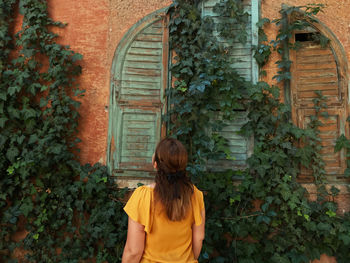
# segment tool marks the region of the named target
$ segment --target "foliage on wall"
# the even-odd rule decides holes
[[[239,1],[221,0],[216,9],[224,18],[225,24],[217,26],[211,18],[202,18],[198,1],[178,0],[170,11],[170,38],[172,50],[177,54],[171,70],[176,80],[168,95],[172,106],[164,120],[171,120],[170,134],[179,138],[189,146],[190,160],[189,171],[193,176],[193,180],[206,194],[207,222],[206,237],[200,262],[308,262],[324,253],[336,256],[339,263],[349,261],[350,227],[349,215],[337,215],[335,199],[337,188],[327,192],[322,180],[323,166],[319,153],[318,136],[319,121],[316,116],[308,129],[297,128],[290,122],[290,108],[279,101],[279,88],[260,81],[254,85],[241,77],[229,65],[229,48],[222,46],[212,34],[215,28],[227,42],[237,39],[243,43],[247,40],[243,25],[237,35],[233,35],[229,27],[246,22],[247,16]],[[80,165],[76,156],[79,97],[85,92],[76,85],[76,79],[81,72],[78,62],[82,56],[56,42],[56,35],[48,29],[54,27],[64,27],[61,23],[52,21],[48,16],[46,1],[36,0],[2,0],[0,4],[1,59],[0,104],[0,168],[1,172],[0,187],[0,260],[16,262],[10,255],[17,249],[27,250],[27,262],[88,262],[95,258],[97,262],[119,262],[125,240],[127,219],[122,210],[122,200],[126,190],[118,189],[102,165]],[[212,173],[206,171],[207,160],[217,160],[228,155],[226,140],[219,134],[226,121],[234,121],[236,112],[245,110],[249,113],[249,121],[241,132],[246,136],[255,136],[254,153],[249,160],[249,170]],[[312,166],[319,193],[314,201],[309,201],[307,193],[296,180],[301,165]],[[256,51],[257,61],[264,64],[271,52],[279,51],[282,44],[295,25],[291,24],[286,32],[282,30],[271,46],[263,37]],[[280,65],[281,71],[277,78],[282,82],[289,78],[289,62],[281,60]],[[22,29],[13,35],[14,18],[18,11],[23,17]],[[305,16],[316,15],[320,8],[319,4],[297,8],[305,10]],[[13,240],[13,233],[25,230],[29,233],[22,241]],[[347,139],[342,137],[336,148],[348,147]],[[321,92],[314,105],[321,105],[323,98]],[[281,13],[291,12],[294,8],[286,8]],[[259,21],[260,27],[269,20]],[[222,118],[215,118],[220,111]],[[319,115],[325,110],[321,106]]]
[[[81,166],[76,158],[78,138],[76,136],[79,114],[78,115],[79,99],[84,93],[76,84],[76,78],[81,74],[81,68],[77,63],[83,56],[56,42],[57,35],[49,30],[55,27],[65,27],[62,23],[52,21],[47,14],[47,1],[35,0],[7,1],[0,1],[1,36],[0,127],[0,169],[1,173],[0,186],[0,261],[16,262],[11,256],[15,249],[29,251],[26,259],[30,262],[75,262],[96,257],[98,262],[106,261],[115,262],[121,255],[126,233],[127,222],[122,210],[122,204],[119,200],[124,191],[117,191],[113,181],[109,177],[105,168],[98,164]],[[19,12],[23,19],[21,30],[13,34],[15,15]],[[15,231],[27,231],[28,234],[23,241],[17,242],[13,238]]]
[[[169,90],[170,104],[174,106],[167,116],[173,120],[169,133],[185,142],[189,147],[191,164],[189,168],[195,181],[206,193],[207,218],[206,238],[200,262],[260,262],[308,262],[319,257],[323,253],[336,257],[338,262],[347,262],[350,258],[347,248],[350,242],[349,214],[340,216],[336,213],[337,207],[334,198],[340,190],[333,188],[327,191],[324,180],[324,164],[320,154],[321,149],[319,136],[320,116],[326,116],[325,98],[320,91],[314,101],[316,112],[312,118],[307,129],[298,128],[290,121],[291,108],[279,100],[280,88],[261,81],[254,85],[242,79],[230,65],[230,48],[222,44],[214,35],[215,30],[226,43],[235,40],[245,43],[246,39],[244,31],[245,15],[242,2],[230,0],[220,1],[217,6],[223,24],[208,17],[202,19],[200,8],[195,1],[180,1],[175,2],[175,11],[171,14],[170,31],[171,48],[175,51],[175,63],[172,68],[172,74],[176,79],[173,89]],[[290,48],[297,49],[299,45],[289,43],[293,30],[306,28],[310,21],[316,22],[312,17],[322,10],[323,6],[318,4],[296,7],[286,7],[281,10],[281,18],[273,21],[262,19],[258,22],[260,41],[255,50],[255,57],[262,69],[260,73],[264,74],[262,66],[267,62],[270,54],[275,51],[282,55],[277,63],[280,70],[274,78],[281,83],[289,81],[291,77],[290,70],[291,62],[285,54]],[[235,121],[235,112],[242,109],[248,111],[249,122],[242,129],[243,134],[254,137],[254,154],[248,159],[249,168],[243,171],[228,171],[224,173],[209,173],[205,170],[207,159],[218,159],[228,150],[220,131],[226,123],[213,117],[220,112],[223,120]],[[310,167],[318,193],[311,197],[296,179],[302,166]],[[263,30],[263,26],[269,23],[276,24],[280,29],[275,40],[269,41]],[[301,13],[300,19],[288,23],[286,18],[294,12]],[[237,22],[241,31],[233,30]]]

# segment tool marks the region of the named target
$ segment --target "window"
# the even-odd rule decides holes
[[[299,42],[301,48],[291,53],[292,67],[291,93],[292,111],[292,116],[294,123],[301,127],[306,128],[311,116],[315,114],[314,104],[312,100],[317,97],[315,91],[319,90],[326,99],[328,118],[322,118],[323,126],[320,127],[320,132],[321,144],[323,148],[321,152],[325,165],[325,169],[328,181],[336,181],[343,180],[342,175],[346,167],[346,159],[344,150],[334,153],[334,148],[336,140],[341,134],[348,135],[349,131],[346,119],[348,115],[347,108],[348,101],[347,88],[348,82],[346,76],[346,56],[339,42],[331,32],[321,24],[317,23],[304,31],[294,33],[294,39]],[[321,33],[330,39],[330,44],[322,48],[317,36]],[[299,179],[307,181],[311,180],[310,171],[303,168]]]
[[[109,114],[109,127],[107,157],[107,164],[112,175],[123,176],[130,178],[146,178],[154,175],[151,159],[156,144],[165,133],[165,129],[161,123],[161,116],[166,108],[166,102],[164,96],[164,92],[169,83],[168,66],[169,61],[168,40],[168,34],[166,8],[148,15],[131,28],[119,44],[114,56],[111,74],[111,86]],[[232,60],[237,71],[248,80],[256,82],[258,78],[258,67],[253,57],[252,45],[256,45],[258,40],[256,24],[258,20],[258,0],[244,0],[244,5],[250,17],[247,27],[248,31],[247,45],[237,44],[229,48],[234,49]],[[234,161],[223,160],[219,166],[230,168],[234,167],[239,168],[244,167],[252,145],[249,140],[238,135],[237,132],[246,121],[246,112],[242,112],[239,121],[230,124],[221,132],[229,141]],[[221,0],[208,0],[202,2],[203,15],[214,16],[213,7]]]
[[[234,51],[232,53],[232,67],[243,77],[247,80],[256,83],[258,79],[258,66],[254,58],[252,48],[254,45],[258,45],[258,29],[256,25],[259,18],[259,9],[257,0],[244,0],[242,2],[244,9],[249,15],[248,23],[246,26],[246,31],[248,35],[246,44],[242,44],[237,40],[229,48]],[[247,111],[240,111],[236,113],[237,117],[233,122],[228,122],[226,127],[221,131],[221,135],[228,140],[229,147],[233,160],[220,160],[213,162],[209,162],[208,168],[213,171],[220,171],[228,169],[236,169],[245,168],[247,159],[253,153],[253,138],[246,138],[238,134],[238,132],[247,121]],[[221,19],[213,10],[214,6],[221,0],[210,0],[202,2],[202,16],[213,16],[214,22]]]
[[[164,97],[164,93],[168,80],[168,40],[167,19],[164,8],[144,18],[131,28],[121,41],[116,51],[112,67],[112,73],[110,103],[109,128],[107,158],[108,168],[112,175],[135,177],[149,177],[153,172],[153,167],[151,163],[151,159],[155,149],[155,145],[161,137],[161,117],[166,105]]]

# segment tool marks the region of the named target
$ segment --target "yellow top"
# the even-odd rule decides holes
[[[192,196],[192,207],[185,219],[178,221],[170,221],[161,207],[154,205],[154,199],[153,188],[148,186],[141,186],[135,190],[124,208],[125,211],[131,219],[143,225],[146,233],[144,252],[140,263],[191,263],[198,262],[194,257],[192,247],[192,225],[201,225],[202,221],[201,212],[204,208],[203,194],[194,185],[194,192]]]

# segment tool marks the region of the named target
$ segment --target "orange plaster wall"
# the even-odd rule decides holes
[[[80,110],[80,116],[79,137],[83,141],[79,146],[81,150],[81,159],[82,163],[90,162],[94,163],[103,158],[106,147],[106,137],[108,122],[108,114],[104,108],[108,103],[109,93],[108,88],[108,80],[109,66],[107,62],[107,44],[108,32],[109,0],[101,0],[97,1],[83,0],[76,1],[68,0],[51,0],[49,3],[49,13],[54,20],[60,21],[68,24],[66,28],[55,30],[60,36],[60,43],[68,45],[75,51],[83,55],[82,68],[82,74],[79,80],[80,88],[85,89],[86,91]]]
[[[105,164],[107,144],[109,95],[110,89],[110,71],[115,50],[125,33],[140,19],[156,10],[170,5],[172,0],[101,0],[97,1],[91,0],[81,0],[77,1],[67,0],[50,0],[49,5],[49,11],[52,17],[56,20],[68,23],[67,28],[55,30],[60,34],[60,42],[71,46],[73,50],[82,54],[84,58],[81,64],[83,68],[83,73],[79,79],[80,87],[86,90],[80,110],[81,116],[79,130],[79,136],[82,140],[80,147],[81,151],[80,155],[82,163],[90,162],[91,163],[100,162]],[[333,31],[345,49],[348,59],[350,58],[350,13],[346,10],[350,10],[350,1],[318,0],[317,3],[323,3],[329,6],[317,17]],[[301,5],[309,3],[309,0],[261,0],[261,17],[267,17],[271,19],[278,18],[282,3],[289,5]],[[268,74],[264,79],[271,83],[272,76],[276,75],[277,69],[275,62],[279,58],[274,53],[265,69]],[[277,31],[275,26],[271,25],[266,28],[270,39],[273,39]]]
[[[60,43],[69,45],[75,51],[83,55],[82,67],[83,72],[79,79],[79,83],[81,88],[86,90],[84,98],[81,100],[79,133],[79,137],[82,141],[79,146],[81,150],[80,154],[81,162],[84,163],[88,162],[93,163],[100,162],[106,164],[106,157],[108,126],[108,114],[110,83],[110,71],[114,54],[119,42],[127,31],[137,22],[145,16],[159,9],[170,5],[172,0],[101,0],[97,1],[91,0],[51,0],[49,3],[49,11],[54,20],[60,21],[69,24],[65,29],[54,29],[60,36]]]

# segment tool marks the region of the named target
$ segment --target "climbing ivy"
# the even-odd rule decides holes
[[[106,168],[100,165],[80,165],[77,158],[77,136],[79,99],[85,92],[76,85],[76,79],[82,71],[78,61],[82,59],[81,55],[72,51],[69,47],[56,43],[57,35],[50,30],[55,27],[64,27],[63,23],[55,22],[49,18],[47,11],[47,2],[39,0],[1,0],[0,5],[0,46],[0,148],[1,152],[0,159],[0,262],[17,262],[12,256],[27,250],[26,259],[20,259],[30,262],[78,262],[95,258],[97,262],[116,262],[121,256],[126,234],[127,219],[122,211],[123,190],[117,190],[116,186],[107,173]],[[21,29],[14,33],[15,18],[18,13],[23,17]],[[24,231],[28,233],[22,241],[14,240],[14,233]]]
[[[229,44],[238,39],[245,42],[247,35],[245,31],[237,35],[226,29],[238,24],[243,28],[246,28],[247,16],[243,11],[243,7],[234,1],[230,1],[230,6],[237,12],[232,12],[231,17],[223,20],[222,31],[219,31],[220,36],[229,38],[227,45],[220,45],[214,33],[216,25],[211,17],[201,17],[201,7],[185,2],[174,2],[175,9],[170,15],[169,29],[170,33],[170,47],[175,55],[171,70],[172,76],[176,79],[173,88],[167,90],[171,105],[173,105],[167,113],[165,120],[171,120],[169,129],[170,133],[184,141],[185,145],[190,145],[189,150],[191,161],[189,169],[194,176],[200,174],[207,160],[215,160],[223,157],[227,151],[224,139],[219,132],[225,124],[225,120],[232,120],[235,116],[235,110],[244,110],[245,106],[243,100],[250,83],[246,81],[227,65],[231,65],[230,56],[231,51]],[[225,19],[229,11],[222,2],[214,9],[221,10],[220,13]],[[219,112],[221,113],[221,118],[217,118]]]
[[[301,30],[315,21],[312,17],[322,10],[323,6],[318,4],[295,7],[282,7],[281,18],[271,21],[265,18],[258,22],[260,42],[255,48],[255,57],[261,68],[260,74],[265,74],[263,68],[272,52],[280,54],[281,60],[277,62],[279,71],[275,78],[280,86],[272,86],[265,82],[251,83],[241,78],[231,66],[230,45],[237,40],[244,44],[246,40],[245,24],[247,15],[244,11],[241,1],[227,0],[220,0],[214,9],[220,18],[214,21],[211,17],[201,17],[201,6],[195,2],[178,0],[175,4],[170,20],[170,43],[175,55],[171,72],[176,80],[168,93],[172,107],[165,118],[173,120],[169,133],[183,141],[189,147],[190,163],[189,169],[195,182],[205,193],[207,218],[206,229],[206,237],[200,262],[237,262],[241,263],[286,262],[309,262],[324,253],[336,257],[338,262],[348,262],[350,255],[346,248],[350,243],[349,214],[337,215],[337,204],[333,201],[339,190],[333,187],[330,192],[326,190],[324,163],[320,154],[319,128],[322,124],[320,117],[327,117],[325,98],[320,91],[314,101],[315,113],[306,129],[299,128],[292,123],[290,105],[281,103],[280,96],[280,88],[289,83],[291,77],[290,68],[292,62],[286,55],[289,49],[298,49],[298,43],[292,44],[289,41],[294,30]],[[225,124],[224,120],[234,121],[237,110],[247,110],[249,122],[242,128],[241,134],[254,138],[254,153],[248,160],[248,168],[242,171],[232,170],[220,173],[210,173],[207,167],[207,159],[221,159],[223,154],[227,157],[227,147],[220,133]],[[311,170],[317,193],[311,196],[297,180],[301,167],[306,167]],[[280,29],[275,39],[269,41],[263,29],[264,25],[271,23],[277,25]],[[343,135],[337,145],[337,151],[344,147],[349,148],[349,143]],[[287,18],[295,12],[299,13],[298,19],[292,20],[289,24]],[[323,45],[328,43],[325,37],[321,36]],[[223,118],[214,118],[219,115]]]
[[[243,43],[247,40],[246,25],[249,16],[239,0],[221,0],[213,10],[222,18],[218,21],[202,16],[200,1],[177,0],[169,12],[170,43],[174,62],[170,70],[174,78],[173,87],[166,92],[171,106],[164,119],[169,125],[169,135],[179,138],[188,146],[190,161],[188,169],[194,181],[205,194],[207,220],[205,241],[199,262],[237,262],[241,263],[288,262],[308,262],[324,253],[335,256],[338,262],[348,262],[350,258],[350,214],[338,215],[334,197],[340,192],[335,187],[328,191],[323,180],[324,164],[320,156],[319,136],[320,116],[326,113],[322,92],[314,101],[317,110],[307,129],[300,129],[291,122],[289,105],[280,102],[280,87],[261,82],[254,84],[244,79],[231,67],[230,45],[235,41]],[[126,189],[118,189],[102,165],[80,165],[77,156],[77,136],[79,99],[84,93],[75,82],[81,71],[79,61],[83,56],[56,42],[57,35],[48,30],[53,27],[64,27],[61,23],[52,21],[48,16],[46,1],[36,0],[1,0],[0,5],[0,164],[1,175],[0,184],[0,261],[16,262],[12,255],[19,251],[28,251],[25,261],[32,262],[109,262],[119,262],[126,237],[127,219],[122,209]],[[290,78],[290,62],[284,54],[288,48],[298,48],[288,42],[292,31],[308,25],[308,21],[322,9],[321,4],[296,7],[285,7],[281,12],[282,17],[301,10],[302,17],[287,25],[283,19],[272,21],[265,19],[258,22],[260,41],[255,50],[255,57],[261,68],[261,74],[270,54],[275,51],[282,55],[276,80],[286,84]],[[228,122],[233,122],[240,111],[247,111],[249,121],[242,129],[242,135],[254,138],[254,152],[248,161],[249,168],[245,170],[230,170],[219,173],[210,172],[207,165],[208,160],[230,159],[227,142],[220,132]],[[301,166],[310,167],[318,193],[311,197],[297,180]],[[269,22],[281,27],[276,39],[269,42],[262,28]],[[22,29],[13,34],[14,18],[18,12],[23,16]],[[348,139],[343,136],[338,140],[335,150],[350,148]],[[15,241],[13,234],[24,230],[28,232],[23,241]]]

